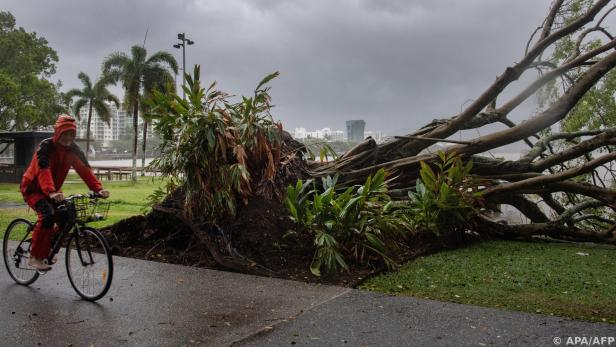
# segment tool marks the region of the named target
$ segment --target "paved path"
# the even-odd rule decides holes
[[[582,336],[611,337],[616,339],[616,325],[572,321],[564,318],[538,315],[414,298],[389,296],[375,293],[354,290],[307,312],[296,319],[279,325],[269,333],[258,334],[240,342],[238,346],[443,346],[556,346],[553,340],[556,336],[561,339],[562,345],[566,346],[567,337]],[[616,346],[616,341],[610,345]]]
[[[61,261],[51,272],[41,277],[29,287],[14,284],[6,272],[3,261],[0,270],[0,346],[7,346],[76,346],[115,346],[122,345],[139,346],[226,345],[293,316],[348,291],[346,288],[310,285],[298,282],[280,280],[124,258],[114,256],[115,272],[110,292],[96,304],[80,300],[70,285]]]
[[[21,207],[25,208],[29,207],[24,203],[10,202],[0,202],[0,209],[5,209],[10,208],[8,209],[17,208],[21,208]]]
[[[1,264],[0,278],[0,345],[6,346],[164,346],[199,345],[280,346],[303,345],[394,346],[473,345],[554,346],[552,339],[557,336],[616,336],[616,326],[572,321],[566,319],[404,297],[395,297],[338,287],[323,286],[124,258],[114,257],[116,271],[111,291],[97,303],[84,302],[73,292],[62,266],[58,266],[28,288],[14,284]]]

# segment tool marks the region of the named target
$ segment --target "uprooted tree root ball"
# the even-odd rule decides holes
[[[132,217],[103,230],[111,245],[114,254],[118,255],[190,266],[194,266],[261,275],[300,281],[348,286],[355,286],[367,278],[388,268],[377,259],[368,264],[360,264],[350,263],[348,271],[317,276],[311,273],[310,268],[314,254],[313,240],[307,236],[302,240],[290,240],[283,237],[292,226],[284,205],[273,200],[251,199],[248,205],[242,207],[235,218],[225,223],[224,236],[219,231],[205,227],[201,232],[209,234],[210,242],[218,247],[218,254],[224,257],[231,255],[246,262],[238,261],[238,266],[223,266],[212,255],[207,244],[180,220],[166,213],[153,211],[145,215]],[[446,248],[458,247],[470,241],[454,239],[444,241],[430,232],[412,236],[404,248],[400,250],[395,260],[400,263]],[[236,249],[230,253],[228,249],[229,245]]]

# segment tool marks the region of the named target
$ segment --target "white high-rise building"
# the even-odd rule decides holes
[[[102,120],[94,109],[92,111],[92,118],[90,128],[90,138],[96,141],[102,141],[104,145],[108,145],[112,141],[117,140],[126,135],[127,129],[132,126],[132,114],[126,111],[122,103],[118,109],[113,103],[108,103],[111,110],[111,118],[109,124],[108,124]],[[88,104],[80,109],[78,125],[78,137],[85,139],[87,134],[87,123],[89,108]],[[142,127],[143,120],[139,116],[138,121],[139,126]],[[150,130],[147,135],[151,136],[152,132]]]

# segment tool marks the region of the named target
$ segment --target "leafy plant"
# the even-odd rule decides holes
[[[438,235],[445,231],[459,231],[466,228],[469,221],[475,213],[475,208],[480,202],[481,194],[478,190],[478,183],[470,174],[473,164],[471,159],[465,165],[460,157],[453,153],[445,153],[441,151],[438,154],[440,161],[434,164],[434,169],[427,163],[421,161],[420,177],[417,181],[415,192],[409,192],[411,220],[415,229],[430,231]]]
[[[274,122],[268,111],[271,107],[268,89],[263,86],[279,74],[274,73],[265,77],[258,85],[252,97],[243,97],[238,103],[231,103],[229,95],[216,89],[214,82],[206,89],[201,87],[199,66],[196,65],[193,76],[186,74],[185,99],[155,91],[149,101],[151,116],[156,122],[155,129],[161,136],[160,156],[150,164],[165,175],[176,177],[185,193],[185,211],[189,217],[213,222],[227,215],[235,215],[238,199],[246,202],[251,193],[271,198],[274,177],[280,160],[281,125]]]
[[[389,198],[385,171],[381,169],[373,176],[369,176],[364,184],[344,189],[337,186],[337,177],[322,177],[322,191],[318,190],[314,181],[298,181],[295,186],[288,186],[285,202],[292,219],[303,232],[308,232],[314,239],[315,252],[311,266],[311,272],[319,277],[323,268],[328,272],[335,272],[341,269],[348,269],[348,258],[360,262],[368,261],[373,257],[381,258],[389,267],[395,264],[389,255],[397,247],[397,243],[404,238],[411,229],[404,204],[396,204]]]
[[[338,155],[331,145],[326,143],[320,145],[316,148],[318,155],[320,162],[331,160],[336,160],[338,157]],[[316,160],[317,154],[312,150],[310,146],[306,146],[307,155],[307,159],[312,160]]]

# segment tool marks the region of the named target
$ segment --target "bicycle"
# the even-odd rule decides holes
[[[55,257],[66,242],[65,255],[66,269],[70,283],[79,296],[88,301],[95,301],[103,297],[110,288],[113,276],[113,265],[110,247],[106,239],[97,229],[87,226],[87,223],[104,219],[108,212],[110,202],[99,200],[95,192],[84,195],[78,194],[67,197],[56,208],[56,214],[63,214],[68,221],[53,238],[50,254],[44,261],[48,264],[53,264]],[[27,264],[31,248],[31,234],[36,223],[19,217],[10,223],[4,235],[3,246],[3,258],[9,274],[17,284],[28,286],[37,280],[39,276],[47,271],[38,271]]]

